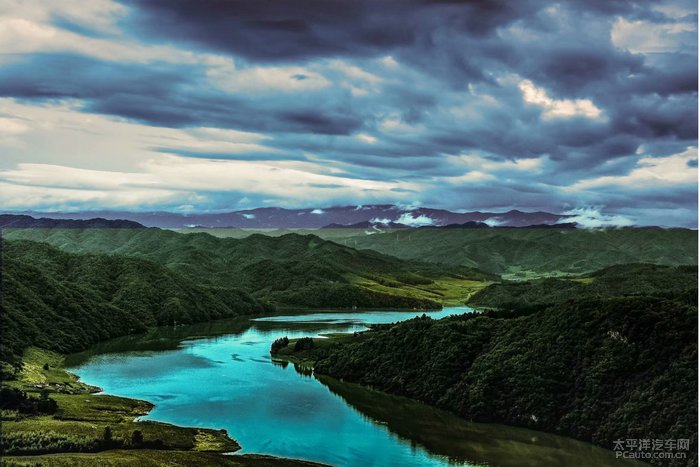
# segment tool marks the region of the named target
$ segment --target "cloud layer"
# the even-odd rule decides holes
[[[451,1],[405,0],[396,2],[321,0],[263,2],[171,0],[136,1],[90,0],[79,12],[69,0],[38,4],[0,0],[0,151],[0,201],[6,209],[88,209],[92,208],[230,210],[266,205],[323,207],[335,204],[414,203],[453,209],[574,210],[591,206],[635,222],[670,225],[695,225],[697,216],[697,4],[687,1]]]

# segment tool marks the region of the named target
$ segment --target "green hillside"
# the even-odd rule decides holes
[[[405,396],[451,411],[471,421],[503,423],[557,433],[592,442],[611,450],[615,439],[690,439],[690,464],[680,460],[660,465],[697,465],[697,369],[697,275],[697,266],[672,267],[633,263],[607,268],[576,280],[546,279],[528,282],[493,284],[474,295],[470,302],[498,308],[439,320],[424,317],[391,325],[378,325],[364,333],[276,345],[273,354],[343,381],[363,384],[393,394]]]
[[[689,439],[693,450],[688,457],[696,459],[697,405],[697,307],[679,300],[644,297],[630,297],[599,300],[570,301],[524,316],[507,319],[475,314],[437,320],[426,317],[392,325],[379,326],[355,337],[340,339],[299,352],[293,352],[294,344],[282,350],[304,360],[312,360],[317,373],[419,400],[453,412],[468,420],[501,423],[557,433],[592,442],[611,450],[615,439]],[[683,463],[661,465],[687,465]]]
[[[489,272],[523,278],[535,276],[591,272],[611,265],[642,262],[672,265],[698,264],[697,231],[686,229],[639,228],[597,229],[566,229],[492,228],[488,229],[407,229],[391,230],[380,234],[366,235],[363,231],[353,230],[325,232],[319,230],[319,235],[334,235],[333,241],[356,248],[371,249],[400,258],[474,267]]]
[[[628,264],[612,266],[576,279],[548,278],[522,282],[504,282],[490,285],[480,290],[469,299],[468,304],[477,307],[482,307],[524,310],[572,300],[604,298],[619,296],[637,296],[641,295],[666,297],[672,295],[686,294],[691,302],[697,301],[698,270],[696,266],[667,266],[648,264]]]
[[[46,244],[27,241],[3,241],[3,287],[2,339],[0,346],[0,361],[14,361],[29,344],[63,353],[74,352],[111,337],[142,331],[151,326],[179,323],[193,323],[245,314],[265,312],[266,308],[245,292],[231,288],[195,284],[187,278],[160,265],[142,259],[100,255],[80,255],[63,252]]]
[[[6,238],[21,238],[46,242],[71,253],[99,253],[135,257],[155,262],[198,283],[212,286],[239,287],[249,292],[256,298],[277,304],[314,307],[365,307],[439,308],[447,300],[464,301],[469,295],[497,277],[468,267],[439,265],[399,259],[371,251],[360,251],[309,235],[290,234],[275,238],[262,235],[253,235],[245,239],[217,238],[207,234],[184,234],[158,229],[10,229],[5,232]]]

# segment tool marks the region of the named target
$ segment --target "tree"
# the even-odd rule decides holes
[[[112,430],[110,426],[105,426],[103,433],[102,439],[103,443],[105,446],[109,446],[112,444],[113,440],[113,435]]]
[[[277,339],[272,343],[270,352],[274,354],[275,353],[289,344],[289,340],[287,336]]]
[[[300,351],[313,349],[315,346],[313,339],[309,337],[303,337],[305,338],[300,338],[296,343],[294,347],[294,351]]]
[[[134,446],[142,446],[144,441],[143,433],[139,430],[135,430],[132,432],[131,439],[131,444]]]

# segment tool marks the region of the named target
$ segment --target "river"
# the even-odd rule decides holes
[[[244,447],[239,453],[260,453],[311,460],[341,466],[419,466],[470,465],[555,467],[570,465],[598,467],[636,465],[616,460],[613,452],[563,437],[512,427],[467,422],[448,413],[404,398],[395,397],[324,377],[317,378],[271,360],[269,350],[272,340],[282,336],[293,338],[329,333],[363,331],[372,323],[388,323],[412,318],[420,313],[401,311],[333,312],[237,319],[175,328],[159,328],[146,334],[115,339],[68,358],[67,365],[87,383],[102,387],[106,393],[150,401],[156,406],[144,419],[195,427],[223,428]],[[473,311],[465,306],[428,313],[434,319]]]

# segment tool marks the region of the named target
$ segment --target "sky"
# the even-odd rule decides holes
[[[468,211],[543,210],[595,216],[613,224],[697,225],[698,106],[697,3],[693,0],[644,1],[436,0],[148,0],[0,0],[0,205],[3,210],[67,211],[108,209],[137,211],[218,212],[268,206],[301,207],[391,203]]]

